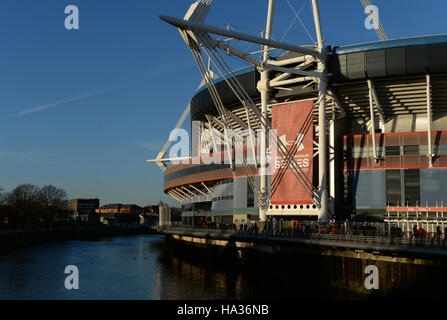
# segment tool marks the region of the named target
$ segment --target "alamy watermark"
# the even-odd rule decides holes
[[[369,5],[367,6],[366,6],[364,11],[366,15],[368,15],[365,19],[364,24],[365,28],[369,30],[373,29],[378,31],[379,27],[379,10],[377,6],[373,5]]]
[[[79,288],[79,270],[77,266],[73,265],[69,265],[65,267],[64,273],[69,275],[65,278],[64,285],[67,290],[78,290]]]
[[[67,30],[78,30],[79,28],[79,10],[77,6],[75,5],[69,5],[65,7],[64,13],[69,15],[65,18],[64,25]]]
[[[375,290],[379,289],[379,270],[377,266],[375,265],[367,265],[365,269],[365,274],[368,274],[364,282],[364,285],[366,289],[370,290],[374,289]]]
[[[265,139],[267,148],[265,161],[267,169],[266,174],[273,174],[276,170],[286,168],[292,158],[304,173],[310,170],[313,155],[308,146],[307,150],[303,145],[304,133],[298,133],[294,136],[278,135],[276,129],[269,129],[267,138],[263,130],[244,129],[238,130],[226,129],[222,132],[202,126],[199,121],[193,121],[192,126],[192,139],[187,130],[181,129],[175,129],[169,134],[169,139],[173,144],[169,151],[168,156],[174,164],[218,164],[255,165],[261,162],[261,150],[262,140]],[[287,159],[278,155],[286,153],[285,148],[289,154]],[[192,149],[192,157],[190,157],[190,149]],[[192,141],[192,148],[190,148],[190,141]]]

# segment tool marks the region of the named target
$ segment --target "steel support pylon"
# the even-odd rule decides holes
[[[267,163],[267,143],[268,131],[267,122],[264,122],[261,128],[260,166],[260,187],[262,195],[262,203],[259,204],[259,209],[260,231],[264,230],[267,219],[268,199],[268,186]],[[257,88],[261,95],[261,110],[262,116],[266,119],[268,119],[268,106],[270,86],[269,85],[269,72],[267,68],[263,68],[259,70],[260,72],[260,80],[257,86]],[[273,17],[276,0],[269,0],[266,28],[265,39],[270,39],[273,22]],[[263,65],[267,63],[269,55],[268,52],[269,48],[266,44],[263,49],[263,55],[262,59]]]
[[[318,125],[319,137],[318,141],[319,177],[320,212],[319,213],[318,219],[325,222],[329,219],[328,211],[328,193],[326,179],[327,181],[327,153],[326,130],[326,91],[327,87],[326,64],[326,56],[324,48],[321,26],[318,0],[312,0],[313,12],[319,50],[322,55],[318,62],[318,71],[324,74],[322,77],[318,78],[318,99],[319,103],[318,110]]]

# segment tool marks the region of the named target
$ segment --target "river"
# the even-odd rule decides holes
[[[223,269],[218,266],[195,264],[168,254],[164,244],[164,237],[160,235],[138,235],[106,238],[96,241],[70,241],[46,243],[19,250],[0,256],[0,300],[17,299],[83,299],[87,300],[100,299],[238,299],[262,297],[262,292],[256,292],[250,286],[251,278],[236,267]],[[79,271],[79,289],[67,290],[64,283],[67,276],[64,272],[67,265],[75,265]]]
[[[319,298],[342,297],[339,292],[323,288],[316,283],[316,279],[320,278],[317,272],[313,272],[314,267],[311,261],[307,263],[309,267],[304,270],[292,268],[292,272],[285,272],[281,265],[279,271],[274,273],[261,262],[246,267],[232,263],[222,264],[211,263],[202,258],[191,258],[173,254],[164,243],[164,237],[160,235],[137,235],[105,238],[97,241],[70,241],[46,243],[19,250],[0,256],[0,300],[17,299],[83,299],[87,300],[108,299],[156,300],[161,299],[231,299]],[[64,283],[67,276],[64,272],[67,265],[75,265],[79,271],[79,289],[66,290]]]

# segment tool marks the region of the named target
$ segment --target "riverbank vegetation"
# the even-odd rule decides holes
[[[0,227],[17,228],[30,228],[50,226],[57,221],[66,221],[71,219],[72,213],[69,207],[68,195],[65,190],[56,187],[52,185],[48,185],[41,187],[31,184],[22,184],[7,192],[0,186]]]

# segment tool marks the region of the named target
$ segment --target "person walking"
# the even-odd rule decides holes
[[[259,232],[258,226],[255,222],[254,227],[254,234],[257,235],[258,235],[258,230]]]
[[[436,236],[438,244],[438,246],[440,245],[442,232],[441,227],[438,225],[436,229]]]
[[[415,239],[416,244],[417,243],[418,231],[417,225],[414,225],[412,231],[412,235],[410,240],[413,239]]]
[[[418,231],[418,236],[420,240],[420,245],[423,245],[425,241],[426,234],[425,229],[421,226]]]

